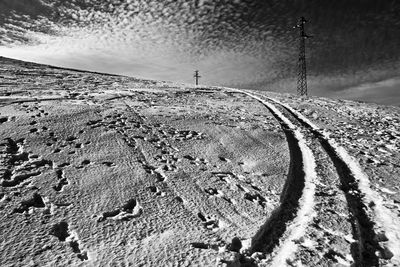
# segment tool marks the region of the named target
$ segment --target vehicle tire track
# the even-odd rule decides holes
[[[328,156],[333,164],[337,174],[337,176],[340,181],[340,190],[344,193],[348,209],[350,213],[350,219],[352,226],[353,238],[358,241],[351,243],[351,253],[357,267],[358,266],[379,266],[379,260],[376,254],[376,251],[381,251],[382,249],[377,242],[376,235],[373,228],[374,223],[369,217],[361,199],[362,196],[355,179],[345,162],[341,161],[327,141],[323,139],[319,139],[315,132],[312,132],[314,139],[318,140],[323,150]],[[296,116],[286,110],[281,110],[288,115],[287,116],[294,120],[298,120]],[[306,126],[300,122],[303,127]]]
[[[236,92],[242,93],[258,101],[271,111],[273,115],[279,122],[286,135],[290,152],[290,164],[288,177],[281,195],[281,204],[272,214],[253,238],[250,253],[262,252],[264,259],[268,253],[275,256],[266,260],[273,266],[281,266],[286,265],[288,260],[292,258],[298,249],[299,244],[298,240],[304,235],[307,227],[311,222],[315,215],[314,206],[314,199],[317,176],[314,156],[303,135],[292,122],[287,119],[275,106],[267,102],[256,96],[240,90],[232,90]]]
[[[335,157],[340,171],[344,173],[347,179],[356,185],[350,183],[349,186],[356,186],[357,191],[357,209],[359,210],[360,222],[356,222],[360,225],[360,235],[365,238],[365,244],[361,243],[359,247],[361,256],[365,257],[364,250],[369,248],[369,245],[374,243],[378,246],[376,256],[385,260],[390,260],[390,264],[400,265],[400,218],[384,206],[384,202],[381,196],[371,188],[369,179],[355,159],[342,147],[331,138],[329,132],[321,130],[301,114],[290,107],[275,100],[270,100],[278,103],[292,114],[299,121],[311,130],[320,139],[322,144],[326,147],[328,154],[331,153],[332,157]],[[369,226],[372,229],[364,229],[364,223],[372,222]],[[372,236],[373,240],[367,239]],[[374,234],[370,237],[368,234]]]
[[[329,133],[320,129],[313,124],[301,114],[285,104],[273,99],[263,96],[269,101],[279,105],[281,111],[301,124],[303,128],[312,133],[315,139],[319,140],[321,146],[334,164],[341,183],[341,189],[345,195],[348,207],[351,214],[351,221],[353,228],[353,236],[357,241],[352,248],[352,252],[356,266],[376,266],[390,262],[397,265],[399,262],[398,248],[400,239],[399,219],[386,208],[383,206],[381,197],[369,187],[369,180],[353,157],[350,156],[346,150],[338,145],[334,140],[330,138]]]
[[[303,193],[305,178],[305,174],[303,168],[303,156],[297,140],[293,131],[285,125],[281,119],[273,113],[276,119],[280,122],[287,139],[290,155],[290,163],[288,175],[280,197],[281,203],[278,208],[274,210],[269,218],[252,239],[252,243],[251,252],[256,252],[271,253],[274,248],[278,245],[280,239],[287,229],[286,223],[294,220],[299,206],[299,201]]]

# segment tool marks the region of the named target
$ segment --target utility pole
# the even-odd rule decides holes
[[[201,78],[201,76],[199,76],[199,72],[200,71],[196,70],[194,75],[195,79],[195,83],[197,87],[198,83],[199,78]]]
[[[299,96],[306,96],[308,95],[307,88],[307,81],[306,62],[306,58],[305,41],[306,39],[311,37],[312,36],[308,36],[305,32],[305,28],[304,26],[307,21],[303,16],[299,20],[298,24],[293,28],[299,28],[299,48],[298,71],[297,92]]]

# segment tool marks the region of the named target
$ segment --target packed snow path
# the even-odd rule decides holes
[[[336,258],[339,262],[350,265],[353,260],[357,266],[376,266],[382,264],[399,264],[400,223],[395,214],[382,205],[382,200],[378,194],[370,188],[368,178],[363,172],[357,162],[348,153],[344,148],[339,146],[329,135],[329,133],[318,128],[301,114],[285,104],[278,101],[250,91],[235,90],[243,93],[261,102],[271,109],[272,102],[278,105],[281,112],[285,114],[283,121],[295,124],[305,132],[309,132],[310,138],[309,143],[319,141],[320,145],[331,160],[336,169],[337,175],[341,183],[341,189],[345,196],[350,214],[346,216],[352,223],[354,243],[357,244],[357,249],[351,249],[352,256],[343,254],[343,251],[334,252]],[[317,200],[316,207],[323,208]],[[349,235],[338,234],[348,239]],[[324,194],[331,194],[333,193],[325,190]],[[333,232],[337,233],[339,229],[335,229]],[[332,223],[333,228],[336,223]],[[319,152],[314,150],[315,154]],[[320,162],[323,165],[327,163]]]

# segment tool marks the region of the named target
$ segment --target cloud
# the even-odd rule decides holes
[[[21,36],[21,40],[17,42],[15,36],[2,42],[14,41],[6,47],[0,48],[1,55],[20,59],[61,66],[87,69],[157,79],[174,80],[188,82],[192,81],[192,72],[195,68],[200,70],[208,84],[225,84],[235,82],[250,82],[274,75],[273,66],[282,45],[274,39],[271,32],[266,31],[262,35],[270,37],[257,41],[258,36],[250,34],[239,36],[235,30],[250,30],[238,11],[244,5],[238,0],[224,6],[216,4],[212,1],[191,2],[187,1],[170,1],[166,3],[155,1],[128,1],[118,4],[111,3],[100,5],[86,0],[87,6],[80,2],[73,2],[57,7],[61,17],[58,23],[52,22],[47,25],[57,34],[49,34],[29,30],[33,24],[38,23],[38,19],[15,17],[9,19],[9,24],[5,25],[8,31]],[[20,29],[13,28],[19,19]]]
[[[3,18],[7,15],[11,13],[18,13],[26,15],[33,17],[44,16],[48,16],[52,13],[52,9],[50,5],[47,4],[40,0],[17,0],[19,1],[11,0],[1,0],[0,3],[0,8],[2,11]]]
[[[393,105],[400,106],[400,77],[396,77],[376,82],[372,83],[364,83],[353,87],[347,88],[333,95],[338,98],[338,97],[352,100],[356,100],[368,102],[372,102],[379,103],[387,105]]]
[[[395,13],[400,10],[400,5],[393,1],[365,0],[362,5],[356,0],[339,0],[322,4],[318,0],[300,1],[226,0],[222,1],[200,0],[168,0],[164,1],[148,0],[106,0],[102,1],[88,0],[24,0],[18,1],[0,0],[0,17],[0,55],[49,64],[156,79],[191,82],[194,70],[199,68],[204,84],[225,85],[291,91],[297,74],[298,34],[292,27],[300,15],[305,15],[309,20],[307,31],[315,37],[307,41],[307,55],[310,85],[318,94],[329,95],[346,87],[387,78],[393,74],[388,63],[400,62],[398,47],[400,40],[400,20]],[[371,66],[387,74],[366,75]]]

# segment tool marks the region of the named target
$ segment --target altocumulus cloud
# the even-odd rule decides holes
[[[221,84],[255,82],[262,82],[268,77],[275,78],[279,71],[274,65],[278,54],[284,51],[280,42],[274,38],[272,31],[265,30],[261,36],[251,27],[241,12],[248,5],[240,1],[227,1],[223,4],[217,4],[212,1],[100,1],[64,1],[53,3],[38,0],[28,8],[21,5],[5,19],[1,30],[8,33],[1,40],[3,46],[0,50],[1,55],[28,60],[64,66],[168,80],[191,81],[192,71],[196,68],[201,69],[209,84]]]
[[[65,0],[0,0],[0,55],[54,65],[165,80],[191,82],[192,70],[200,69],[204,84],[236,86],[281,91],[294,91],[296,78],[297,32],[292,28],[299,16],[303,15],[311,20],[306,29],[315,37],[308,41],[310,81],[310,90],[318,95],[346,97],[364,100],[362,90],[350,91],[344,89],[366,83],[370,84],[399,76],[400,53],[397,49],[400,43],[400,19],[396,15],[400,10],[400,4],[393,0],[382,1],[374,0],[301,1],[225,0],[218,1],[204,0],[168,0],[164,1],[148,0]]]

